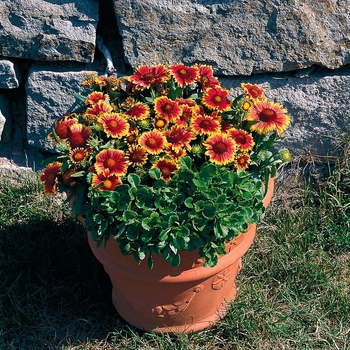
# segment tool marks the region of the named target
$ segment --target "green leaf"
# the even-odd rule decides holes
[[[115,240],[116,239],[119,237],[125,232],[126,226],[125,224],[122,224],[118,226],[118,230],[115,236]]]
[[[213,203],[209,202],[207,202],[204,206],[203,210],[203,214],[205,217],[209,219],[213,219],[215,217],[216,211],[216,207]]]
[[[225,203],[226,201],[226,195],[224,194],[222,194],[216,197],[216,203]]]
[[[152,104],[154,102],[154,98],[150,97],[144,97],[144,101],[150,104]]]
[[[199,178],[206,181],[211,181],[211,179],[215,176],[217,168],[214,164],[209,164],[202,167],[201,170],[198,175]]]
[[[168,239],[169,235],[168,235],[171,230],[172,229],[168,228],[165,230],[161,231],[159,235],[158,236],[159,241],[166,241]]]
[[[206,202],[204,200],[200,200],[196,202],[194,207],[196,212],[198,212],[202,210]]]
[[[187,249],[187,245],[188,239],[186,241],[185,237],[178,236],[174,238],[172,242],[173,246],[179,250],[185,250]]]
[[[137,239],[138,237],[138,232],[136,228],[134,227],[129,227],[126,232],[126,237],[131,241],[133,241]]]
[[[217,238],[224,238],[228,235],[229,229],[227,226],[222,225],[220,221],[218,220],[217,220],[214,225],[214,233]]]
[[[138,214],[135,212],[131,210],[125,210],[123,214],[123,220],[128,223],[128,222],[133,221],[134,221],[134,219],[138,218]]]
[[[156,179],[159,180],[161,179],[161,172],[158,168],[154,168],[149,170],[149,174],[151,177]],[[163,179],[159,184],[160,184],[164,185],[162,184],[166,183]]]
[[[139,185],[140,183],[140,179],[138,175],[134,173],[130,173],[127,178],[129,183],[130,183],[132,187],[135,187]]]
[[[140,248],[138,248],[138,251],[137,251],[139,259],[140,259],[140,261],[144,260],[146,256],[145,252]]]
[[[184,204],[187,208],[193,208],[193,203],[192,205],[193,201],[193,198],[191,197],[189,197],[185,199]]]
[[[150,254],[147,260],[147,262],[148,268],[152,270],[154,266],[154,263],[153,256],[154,255]]]
[[[163,251],[162,254],[162,258],[163,260],[167,260],[170,255],[168,250],[167,249]]]
[[[199,180],[195,179],[192,180],[194,184],[198,187],[207,187],[207,185],[208,185],[206,181]]]
[[[68,161],[66,161],[62,164],[61,168],[61,172],[62,170],[63,172],[68,170],[69,169],[69,165]]]
[[[77,172],[71,175],[71,177],[79,177],[87,175],[86,174],[86,172],[84,171],[80,171],[78,172]]]
[[[186,156],[185,157],[181,157],[180,159],[180,163],[181,167],[189,169],[193,168],[192,167],[192,159],[190,157]]]
[[[171,249],[171,253],[172,252],[175,254],[177,254],[177,250],[178,251],[176,247],[171,244],[169,244],[169,248]]]
[[[253,197],[252,193],[248,192],[242,192],[242,197],[245,199],[249,200],[253,198]]]
[[[181,260],[180,256],[177,252],[175,253],[172,251],[170,251],[168,256],[167,259],[171,266],[176,267],[178,267],[180,264]]]
[[[73,93],[73,96],[79,101],[85,103],[86,97],[77,93]]]
[[[143,243],[147,243],[151,241],[153,237],[153,233],[150,231],[146,231],[141,234],[141,240]]]
[[[175,215],[172,215],[169,217],[168,224],[169,227],[173,226],[173,224],[178,222],[179,220],[179,219],[178,215],[174,214]]]

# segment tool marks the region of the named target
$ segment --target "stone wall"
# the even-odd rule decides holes
[[[232,0],[228,1],[212,0],[33,0],[1,0],[0,8],[0,159],[24,166],[39,168],[41,159],[51,148],[46,138],[55,119],[61,116],[76,103],[71,93],[79,92],[81,79],[89,72],[96,71],[102,75],[106,68],[105,56],[98,50],[96,42],[102,38],[105,45],[109,50],[118,75],[124,75],[140,64],[169,63],[203,63],[212,65],[216,74],[226,87],[236,93],[241,81],[258,83],[268,89],[268,95],[285,106],[293,118],[292,127],[287,131],[284,143],[295,155],[312,154],[326,155],[332,151],[335,135],[350,128],[350,114],[348,106],[350,101],[350,0],[294,1]]]

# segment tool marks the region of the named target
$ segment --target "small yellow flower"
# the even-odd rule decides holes
[[[250,109],[251,105],[252,104],[248,101],[246,100],[242,103],[242,107],[243,111],[248,111]]]
[[[291,154],[289,150],[285,148],[279,151],[281,158],[283,162],[287,162],[291,161]]]

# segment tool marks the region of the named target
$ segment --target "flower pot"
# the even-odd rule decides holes
[[[235,299],[236,293],[235,279],[242,266],[242,257],[251,246],[256,232],[256,224],[249,226],[247,232],[238,236],[226,245],[227,254],[219,258],[218,264],[214,267],[203,267],[203,259],[199,258],[198,250],[181,252],[181,265],[175,268],[171,266],[159,256],[154,256],[154,267],[151,271],[144,260],[139,266],[132,256],[123,256],[120,252],[117,242],[111,238],[107,243],[105,248],[97,248],[95,242],[89,237],[89,244],[95,256],[103,265],[111,280],[113,287],[112,296],[113,304],[122,318],[139,329],[158,332],[188,332],[200,330],[211,326],[225,315],[228,304]],[[274,182],[272,178],[268,185],[268,192],[264,200],[264,206],[269,205],[273,192]]]

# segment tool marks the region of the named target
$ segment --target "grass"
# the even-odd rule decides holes
[[[111,286],[108,277],[90,251],[84,229],[69,215],[69,209],[60,198],[51,199],[42,195],[41,186],[34,180],[20,181],[15,185],[4,178],[0,179],[0,348],[5,350],[24,349],[93,349],[98,350],[121,349],[125,350],[144,349],[177,349],[182,350],[239,349],[350,349],[350,139],[344,139],[341,154],[328,176],[318,180],[316,186],[300,180],[299,172],[288,170],[293,174],[277,182],[276,194],[263,220],[259,223],[257,238],[244,259],[243,268],[237,279],[238,294],[228,311],[228,315],[210,330],[184,335],[165,334],[159,335],[149,332],[142,332],[127,324],[118,316],[111,303]]]

